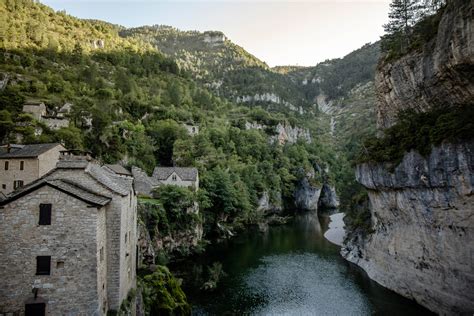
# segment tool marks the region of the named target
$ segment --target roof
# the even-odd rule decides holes
[[[112,171],[102,167],[94,163],[90,163],[85,171],[91,175],[92,177],[104,186],[113,191],[123,196],[127,196],[132,188],[133,182],[133,178],[131,177],[127,178],[119,176]]]
[[[196,180],[198,175],[198,171],[196,168],[182,167],[155,167],[152,177],[157,179],[160,180],[165,180],[169,178],[169,177],[173,172],[177,174],[182,180],[187,181],[194,181]]]
[[[7,146],[9,145],[4,145],[0,147],[0,159],[19,158],[35,158],[44,153],[58,146],[63,146],[58,143],[47,143],[45,144],[38,144],[18,145],[12,144],[10,152],[7,152]]]
[[[132,176],[132,173],[128,170],[122,166],[118,164],[107,164],[104,166],[117,174],[121,175]]]
[[[93,192],[81,186],[69,181],[62,179],[45,179],[43,178],[38,181],[33,182],[15,191],[14,191],[3,200],[0,200],[0,205],[5,205],[17,199],[46,185],[54,188],[89,204],[96,206],[103,206],[110,202],[110,198]]]

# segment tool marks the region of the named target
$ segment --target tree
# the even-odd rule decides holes
[[[410,43],[410,27],[414,25],[416,20],[416,12],[419,8],[419,4],[417,0],[393,0],[390,6],[389,19],[389,23],[384,25],[384,29],[388,34],[389,36],[393,36],[395,40],[399,43],[401,52],[405,53]]]

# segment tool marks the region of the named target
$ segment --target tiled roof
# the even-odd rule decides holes
[[[16,147],[16,145],[12,145],[11,151],[7,153],[7,146],[5,145],[0,148],[0,159],[15,158],[33,158],[37,157],[42,154],[57,146],[62,146],[58,143],[48,143],[46,144],[34,144],[24,145],[20,148]]]
[[[93,178],[109,189],[119,194],[124,196],[128,195],[132,187],[133,183],[133,178],[129,178],[121,177],[113,172],[106,169],[94,163],[90,163],[88,167],[86,168],[86,172],[90,174]]]
[[[118,164],[106,164],[105,167],[111,170],[117,174],[122,175],[132,176],[132,173],[126,169],[122,166]]]
[[[168,179],[170,175],[174,172],[183,180],[186,181],[194,181],[196,180],[198,175],[198,171],[196,168],[176,167],[155,167],[152,177],[158,180],[164,180]]]
[[[107,197],[93,192],[72,182],[62,179],[57,179],[53,180],[42,178],[37,181],[31,183],[13,192],[7,196],[5,200],[0,200],[0,205],[4,205],[9,203],[43,186],[47,185],[72,196],[87,203],[98,206],[103,206],[110,202],[111,199]]]

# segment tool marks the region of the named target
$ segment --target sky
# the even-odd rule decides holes
[[[377,41],[383,33],[383,24],[388,21],[389,0],[233,0],[82,0],[42,0],[41,2],[57,10],[64,10],[69,14],[81,18],[98,19],[128,27],[159,24],[169,25],[182,30],[196,30],[200,31],[213,30],[223,31],[228,38],[271,66],[286,65],[312,66],[327,59],[342,57],[366,43]]]

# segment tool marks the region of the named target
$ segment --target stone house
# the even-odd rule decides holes
[[[7,194],[22,186],[27,184],[43,176],[55,167],[59,159],[60,152],[66,149],[60,143],[49,143],[47,144],[35,144],[23,145],[11,144],[0,146],[0,193]]]
[[[161,185],[173,185],[191,188],[196,191],[199,189],[199,176],[197,168],[181,167],[155,167],[155,168],[151,177],[148,176],[145,171],[137,167],[132,167],[132,172],[134,179],[134,183],[137,194],[148,196],[151,196],[152,190]]]
[[[91,160],[89,156],[75,156],[68,152],[62,152],[57,167],[46,175],[14,192],[0,203],[0,272],[0,315],[105,315],[111,311],[117,311],[130,292],[136,285],[137,200],[133,187],[133,178],[121,176]]]
[[[42,119],[42,117],[47,115],[47,110],[45,104],[41,102],[29,102],[24,105],[23,106],[23,111],[24,113],[28,113],[32,115],[38,121]]]
[[[65,117],[69,112],[72,105],[67,103],[62,107],[58,113],[51,113],[55,115],[48,114],[48,111],[44,103],[40,102],[29,102],[23,106],[23,112],[31,115],[38,121],[42,122],[47,125],[51,129],[56,130],[65,127],[69,127],[69,119]]]
[[[169,185],[175,185],[183,187],[190,187],[196,190],[199,188],[199,177],[197,168],[181,167],[155,167],[152,176],[154,178],[160,182],[160,184]]]

